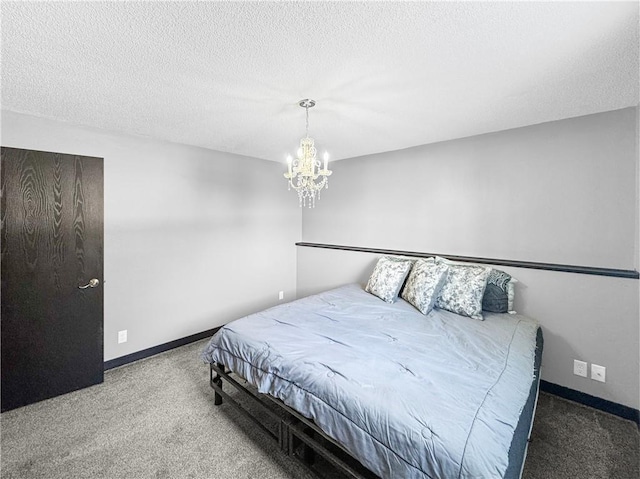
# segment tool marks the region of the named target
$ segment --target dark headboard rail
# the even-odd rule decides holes
[[[639,271],[620,269],[582,266],[513,260],[451,255],[409,251],[360,247],[340,245],[303,242],[296,242],[296,246],[328,249],[360,252],[411,257],[424,257],[439,256],[454,261],[465,262],[522,268],[593,275],[635,279],[640,279]]]

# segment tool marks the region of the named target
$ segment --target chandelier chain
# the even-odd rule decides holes
[[[308,137],[309,123],[309,105],[307,104],[305,104],[306,114],[306,131],[305,136]]]

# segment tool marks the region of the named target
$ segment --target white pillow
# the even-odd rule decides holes
[[[507,284],[508,307],[508,314],[516,314],[516,311],[514,309],[515,284],[519,281],[512,276],[510,280]]]
[[[510,280],[506,283],[507,306],[507,312],[510,314],[518,314],[514,309],[515,284],[519,282],[517,279],[510,275]],[[468,263],[458,262],[452,261],[445,258],[437,257],[437,261],[450,265],[472,265],[481,267],[485,266],[472,263]],[[436,261],[436,258],[427,258],[426,261]],[[484,302],[484,296],[483,299]]]
[[[449,266],[449,272],[436,301],[435,306],[461,315],[470,317],[474,319],[483,320],[482,311],[482,300],[487,281],[491,268],[476,265],[455,263],[440,257],[436,257],[435,263],[446,264]]]
[[[402,298],[407,301],[415,307],[422,313],[426,315],[431,311],[435,303],[439,293],[447,277],[449,266],[443,263],[436,263],[422,259],[418,259],[414,264],[402,292]]]
[[[399,292],[413,264],[412,260],[401,259],[388,256],[383,256],[378,261],[372,273],[366,286],[365,290],[386,302],[391,303],[396,301]]]

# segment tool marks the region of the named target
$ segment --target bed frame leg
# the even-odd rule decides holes
[[[217,392],[214,392],[214,405],[218,406],[222,404],[223,402],[222,396]],[[218,386],[222,387],[222,381],[219,377],[213,380]]]
[[[214,370],[212,366],[210,369],[212,388],[214,383],[217,386],[222,389],[222,378],[217,372],[214,377]],[[221,395],[214,389],[214,405],[218,406],[223,403],[223,399]],[[224,370],[224,366],[218,363],[217,366],[223,370]]]

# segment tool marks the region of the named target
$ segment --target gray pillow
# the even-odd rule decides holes
[[[414,263],[406,283],[402,291],[402,298],[407,301],[415,307],[422,313],[426,315],[431,311],[435,303],[439,293],[447,277],[447,273],[449,269],[448,265],[420,259]]]
[[[509,274],[492,268],[487,280],[487,284],[482,302],[482,308],[484,311],[500,313],[505,313],[509,311],[509,301],[508,286],[512,278]]]
[[[387,256],[383,256],[378,261],[367,283],[365,290],[386,302],[391,303],[396,301],[399,292],[411,268],[414,261]]]

